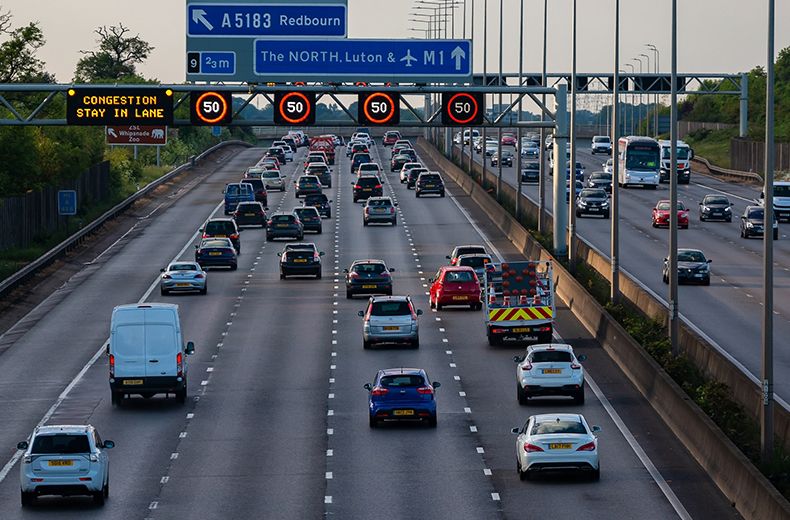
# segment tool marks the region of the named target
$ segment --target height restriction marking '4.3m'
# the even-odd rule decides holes
[[[254,40],[254,73],[259,76],[289,80],[316,80],[327,81],[349,79],[364,81],[386,80],[401,82],[454,80],[461,81],[470,79],[472,74],[471,40],[400,40],[349,39],[324,41],[306,40]]]
[[[240,2],[230,3],[190,3],[187,7],[187,35],[193,37],[238,37],[242,38],[253,37],[279,38],[289,37],[345,37],[347,29],[347,6],[342,2],[329,4],[307,1],[299,4],[279,3],[244,3]]]

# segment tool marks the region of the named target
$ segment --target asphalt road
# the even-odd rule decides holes
[[[690,228],[678,231],[678,246],[702,249],[711,260],[711,286],[680,286],[678,299],[680,312],[702,332],[758,378],[761,370],[760,348],[763,307],[762,274],[762,239],[740,239],[739,228],[740,216],[759,194],[759,187],[725,182],[693,171],[690,185],[678,185],[678,198],[690,208]],[[669,199],[669,184],[661,184],[657,190],[638,188],[621,189],[620,262],[621,267],[666,301],[668,297],[668,286],[662,282],[661,273],[664,258],[668,255],[669,230],[662,228],[653,228],[651,224],[651,210],[659,199]],[[790,402],[790,350],[782,348],[782,338],[790,337],[790,248],[789,223],[780,224],[780,238],[775,243],[774,282],[775,394]],[[577,233],[607,256],[610,250],[611,222],[598,217],[577,218]],[[699,220],[698,204],[708,193],[724,193],[734,202],[732,223]],[[591,154],[589,140],[579,140],[577,147],[578,160],[586,167],[585,179],[591,172],[601,171],[607,156]],[[513,186],[517,184],[515,161],[513,168],[503,167],[503,180]],[[534,203],[538,202],[538,186],[524,184],[522,190]],[[545,198],[548,210],[553,211],[552,189],[550,176],[545,189]],[[490,171],[499,171],[487,161]]]
[[[582,407],[552,399],[523,408],[516,402],[512,356],[524,348],[489,348],[480,312],[452,309],[429,311],[426,281],[457,243],[484,242],[506,259],[521,258],[515,249],[455,186],[449,186],[448,198],[417,198],[389,173],[385,191],[400,201],[398,226],[362,226],[361,205],[352,203],[348,162],[341,148],[335,170],[333,219],[324,221],[324,234],[304,237],[325,252],[322,280],[293,278],[279,281],[276,253],[284,243],[266,241],[263,229],[245,229],[238,271],[210,271],[208,295],[159,296],[155,283],[160,268],[173,258],[190,258],[198,226],[220,206],[223,183],[237,180],[245,167],[257,161],[262,150],[245,150],[202,184],[193,187],[167,208],[145,220],[7,333],[14,341],[0,357],[0,415],[0,446],[5,446],[0,474],[0,518],[155,518],[373,518],[385,513],[388,518],[555,518],[583,515],[587,518],[738,518],[725,499],[605,354],[564,307],[560,307],[556,331],[589,357],[587,401]],[[189,365],[189,400],[185,406],[158,396],[151,399],[134,398],[121,409],[110,405],[106,357],[102,353],[113,305],[142,301],[178,302],[186,339],[195,341],[197,351]],[[38,424],[91,423],[117,446],[111,453],[111,497],[102,509],[85,499],[43,498],[35,508],[20,509],[16,445]],[[509,428],[523,424],[529,414],[555,411],[584,413],[590,423],[601,425],[602,477],[595,483],[565,475],[527,483],[519,481],[514,468],[515,440]],[[345,300],[341,269],[363,257],[379,257],[395,268],[395,293],[411,294],[422,310],[420,350],[393,348],[362,349],[360,311],[365,299]],[[435,429],[407,426],[367,427],[365,382],[370,382],[377,368],[421,366],[438,382],[439,426]],[[298,206],[291,187],[285,194],[270,193],[270,210]],[[378,147],[375,152],[387,166],[390,152]],[[303,150],[284,172],[293,175]]]

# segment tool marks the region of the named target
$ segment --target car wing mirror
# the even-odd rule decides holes
[[[17,449],[20,450],[25,450],[28,448],[29,444],[27,441],[22,441],[17,444]]]
[[[349,270],[347,269],[343,269],[343,273],[344,273],[348,274],[349,272]]]
[[[432,382],[433,389],[439,388],[441,385],[441,383],[437,381]]]
[[[419,308],[416,312],[417,317],[418,316],[423,315],[423,311],[420,309]]]
[[[186,345],[185,352],[188,355],[193,355],[195,351],[195,347],[194,342],[190,341],[188,341]]]
[[[706,262],[710,264],[711,262],[712,264],[712,260],[711,259],[707,259],[707,260]]]
[[[583,354],[576,357],[579,362],[583,362],[587,360],[587,356]]]
[[[364,388],[369,391],[371,391],[372,387],[370,383],[367,383],[363,385],[363,389]]]
[[[391,272],[395,272],[396,270],[395,268],[391,267],[387,269]]]
[[[600,433],[602,432],[602,428],[600,426],[594,425],[591,429],[593,433]]]
[[[516,428],[512,428],[511,431],[512,434],[516,434],[516,435],[520,433],[520,428],[518,427],[514,427]]]
[[[514,356],[513,359],[514,362],[517,363],[521,363],[523,359],[522,357],[518,356]]]
[[[319,256],[324,256],[325,254],[325,252],[321,251],[320,253],[319,251]]]
[[[434,279],[432,278],[428,278],[428,282],[431,283],[435,282],[434,281]]]
[[[360,317],[364,317],[364,311],[358,311],[357,315]]]
[[[106,440],[102,443],[101,447],[105,449],[111,449],[115,447],[115,445],[114,441],[110,440]]]
[[[160,272],[164,273],[166,271],[164,270],[166,269],[162,268],[161,267]]]
[[[283,256],[282,255],[282,252],[278,252],[275,254],[279,257]]]
[[[194,247],[196,250],[199,249],[199,245],[194,245]]]
[[[448,255],[447,257],[446,255],[446,259],[448,259],[448,260],[452,258]]]

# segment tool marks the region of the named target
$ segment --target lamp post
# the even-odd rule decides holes
[[[496,195],[497,201],[501,202],[502,172],[503,174],[502,155],[502,128],[500,125],[497,130],[498,143],[497,154],[498,159],[497,164],[497,178]],[[499,5],[499,63],[498,86],[501,86],[503,79],[503,15],[504,13],[503,8],[504,0],[500,0]],[[498,114],[501,114],[502,108],[502,95],[500,92],[498,100]]]
[[[642,111],[643,89],[643,84],[641,84],[641,88],[639,90],[638,97],[637,120],[636,132],[639,133],[639,125],[641,124],[642,116]],[[639,63],[639,70],[640,76],[643,72],[643,63],[640,57],[636,57],[632,59]]]
[[[546,158],[545,154],[546,150],[545,137],[546,139],[545,128],[541,127],[540,132],[539,155],[539,191],[538,232],[542,234],[545,233],[544,217],[545,215],[545,200]],[[543,11],[543,50],[542,67],[541,86],[545,88],[547,85],[547,6],[548,0],[544,0]],[[545,107],[546,103],[546,95],[542,93],[541,98],[542,105]],[[545,113],[541,109],[541,122],[545,122]]]
[[[669,333],[672,352],[676,358],[679,354],[679,331],[677,245],[678,238],[677,152],[678,113],[677,100],[677,0],[672,0],[671,45],[671,88],[670,103],[671,107],[670,122],[670,180],[669,245],[668,265],[669,291]]]
[[[516,166],[517,186],[515,208],[516,219],[520,221],[521,212],[522,182],[522,132],[522,127],[518,123],[517,128]],[[519,68],[518,85],[523,86],[524,33],[524,0],[520,0],[519,23]],[[522,110],[522,98],[520,96],[518,106],[518,115],[517,122],[521,124]]]
[[[633,92],[631,92],[630,99],[631,121],[629,129],[629,135],[633,135],[635,133],[634,130],[635,115],[634,106],[634,101],[635,101]],[[625,63],[624,66],[626,67],[630,67],[632,76],[635,72],[635,68],[633,64],[629,63]]]
[[[659,98],[659,94],[654,94],[654,130],[656,138],[660,134],[658,122],[659,120],[658,114]],[[655,53],[654,66],[655,64],[655,71],[657,78],[660,70],[660,53],[658,49],[655,45],[649,43],[645,45]]]
[[[647,107],[645,115],[646,132],[648,136],[650,133],[650,94],[646,92],[645,97],[647,103]],[[651,71],[650,62],[650,57],[646,54],[640,54],[640,57],[646,58],[647,62],[646,69],[648,73]]]
[[[611,271],[610,298],[613,303],[618,303],[620,299],[619,272],[619,186],[618,182],[619,170],[619,90],[620,86],[619,51],[619,6],[620,0],[615,0],[615,13],[613,83],[611,127],[612,156],[612,187],[610,223],[611,227],[610,240],[610,253]]]
[[[568,181],[569,185],[568,200],[568,220],[569,224],[568,231],[568,263],[571,274],[575,274],[576,268],[575,262],[576,258],[575,236],[576,234],[576,214],[575,209],[576,195],[575,190],[576,168],[576,130],[577,64],[577,0],[572,0],[572,63],[571,88],[570,133],[570,160]],[[559,153],[565,153],[561,149]],[[559,204],[559,200],[554,203]]]

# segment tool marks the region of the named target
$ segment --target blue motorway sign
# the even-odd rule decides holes
[[[313,40],[259,40],[254,41],[254,73],[260,81],[283,79],[290,80],[318,80],[329,81],[338,80],[414,82],[447,80],[462,81],[470,80],[472,73],[471,40],[396,40],[354,39],[317,41]]]
[[[317,3],[306,0],[303,4],[262,2],[252,3],[225,3],[221,2],[191,3],[187,5],[187,37],[246,38],[256,37],[277,38],[306,37],[345,37],[347,33],[347,6],[341,0],[334,4]]]
[[[74,190],[60,190],[58,193],[58,215],[76,215],[77,211],[77,192]]]

